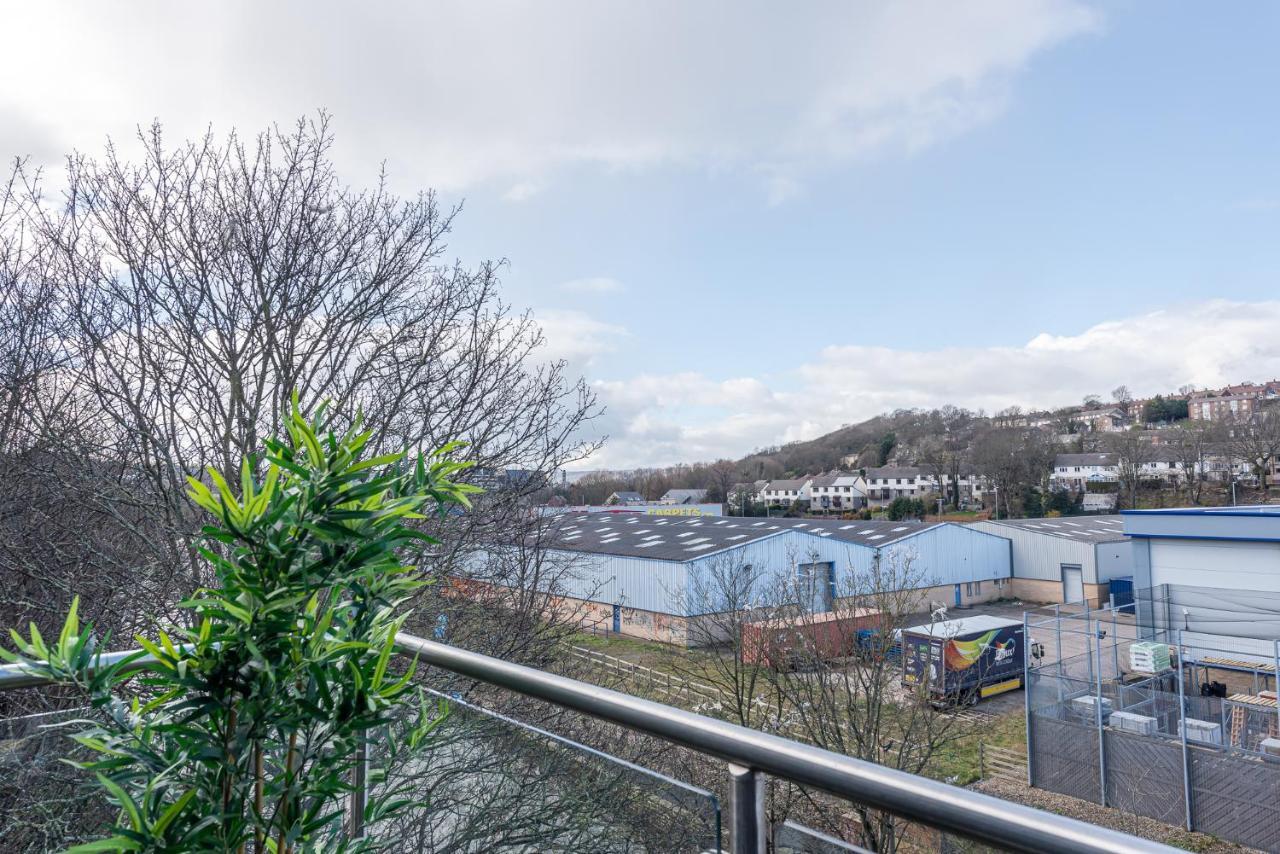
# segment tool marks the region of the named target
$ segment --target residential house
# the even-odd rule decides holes
[[[708,489],[691,489],[683,488],[681,489],[670,489],[660,498],[658,503],[675,505],[698,504],[705,502]]]
[[[945,486],[948,490],[952,483],[952,477],[945,474],[940,478],[931,470],[916,466],[887,466],[865,469],[865,490],[869,505],[882,506],[900,497],[916,498],[928,495],[943,495]],[[959,492],[961,500],[981,500],[988,487],[987,479],[971,472],[963,472],[959,478]]]
[[[1081,454],[1060,454],[1055,457],[1054,469],[1050,477],[1050,483],[1053,488],[1083,491],[1087,483],[1108,482],[1116,482],[1119,478],[1119,463],[1116,453],[1083,453]]]
[[[1116,408],[1111,409],[1091,410],[1082,411],[1074,417],[1090,431],[1095,432],[1119,432],[1125,430],[1131,422],[1122,410]]]
[[[868,502],[875,505],[883,505],[901,497],[913,498],[927,490],[922,490],[922,480],[928,477],[924,469],[912,466],[882,466],[884,467],[866,468],[864,476],[866,493]]]
[[[1168,484],[1177,484],[1183,476],[1182,466],[1176,455],[1165,448],[1155,447],[1147,460],[1139,465],[1139,477],[1143,480],[1158,480]]]
[[[646,502],[643,496],[639,492],[633,491],[619,491],[613,493],[606,499],[605,504],[611,506],[644,504]]]
[[[862,478],[857,474],[836,471],[813,478],[810,484],[810,504],[811,510],[842,512],[859,509],[866,505],[866,495]]]
[[[1251,417],[1260,399],[1251,394],[1233,394],[1217,396],[1193,396],[1188,403],[1188,414],[1190,419],[1200,421],[1227,421]]]
[[[1223,421],[1247,418],[1257,411],[1261,405],[1280,400],[1280,381],[1272,380],[1265,383],[1247,383],[1227,386],[1221,389],[1201,391],[1192,394],[1188,402],[1189,419],[1205,421]]]
[[[811,478],[801,478],[799,479],[789,479],[775,480],[768,482],[760,492],[760,497],[763,502],[769,505],[789,505],[794,502],[799,501],[808,502],[810,498],[810,489]]]

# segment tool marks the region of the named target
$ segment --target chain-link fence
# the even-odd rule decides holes
[[[1237,617],[1235,636],[1208,632],[1193,607],[1214,603],[1208,614],[1217,630],[1228,624],[1221,603],[1190,588],[1164,589],[1136,592],[1137,619],[1107,611],[1047,609],[1026,616],[1034,650],[1028,671],[1027,695],[1030,778],[1034,786],[1212,834],[1263,850],[1280,850],[1280,715],[1273,687],[1280,644],[1268,637],[1243,637],[1247,620]],[[1160,647],[1142,647],[1131,661],[1130,648],[1137,642],[1168,645],[1169,666],[1151,673],[1133,663],[1144,655],[1164,656]]]

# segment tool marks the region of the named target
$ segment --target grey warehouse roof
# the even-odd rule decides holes
[[[733,517],[671,517],[634,513],[611,514],[565,514],[554,518],[555,528],[544,542],[550,547],[582,552],[679,561],[693,560],[704,555],[778,535],[783,529],[776,524],[756,524],[760,519]]]
[[[554,528],[545,541],[546,546],[581,552],[680,561],[693,560],[705,555],[754,542],[789,531],[838,540],[874,548],[888,544],[936,526],[917,522],[858,521],[740,517],[711,517],[677,518],[635,513],[610,514],[565,514],[554,518]]]
[[[781,527],[866,546],[879,547],[935,527],[940,523],[924,523],[916,521],[863,521],[804,519],[777,519],[772,521]]]
[[[1032,519],[989,520],[990,524],[1006,526],[1084,542],[1107,542],[1125,540],[1126,536],[1123,529],[1123,518],[1119,515],[1102,515]]]

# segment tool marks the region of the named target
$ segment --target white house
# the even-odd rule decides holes
[[[1119,481],[1119,461],[1114,453],[1084,453],[1082,454],[1061,454],[1056,456],[1053,471],[1050,477],[1051,486],[1061,489],[1083,490],[1087,484],[1101,482],[1106,483]]]
[[[842,512],[862,508],[866,503],[866,495],[862,478],[856,474],[840,472],[832,472],[812,479],[809,486],[810,494],[810,509],[814,510]]]
[[[942,495],[945,488],[950,488],[953,478],[945,474],[940,478],[931,470],[915,466],[887,466],[866,469],[864,490],[871,505],[884,505],[899,497],[914,498],[930,494]],[[959,480],[959,491],[962,499],[981,499],[987,488],[987,479],[973,473],[961,473]]]
[[[800,479],[786,479],[769,481],[760,491],[760,500],[766,504],[773,505],[788,505],[797,501],[809,501],[811,478],[802,478]]]

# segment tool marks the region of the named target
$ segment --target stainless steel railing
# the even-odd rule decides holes
[[[764,780],[767,775],[782,778],[937,829],[1010,850],[1038,854],[1118,854],[1132,852],[1173,852],[1167,846],[1010,802],[637,697],[403,633],[396,638],[399,651],[416,655],[423,663],[639,731],[725,761],[730,782],[729,827],[733,854],[764,854],[769,833],[764,807]],[[0,690],[38,685],[44,682],[22,667],[0,667]],[[363,791],[353,794],[352,829],[358,833]]]

